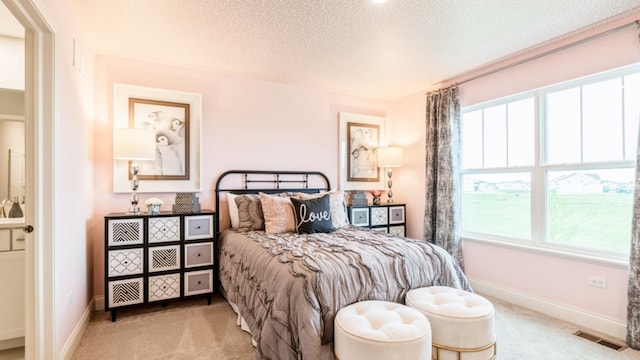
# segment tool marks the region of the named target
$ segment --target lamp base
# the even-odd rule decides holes
[[[131,207],[131,209],[130,207],[126,213],[127,214],[140,214],[140,208],[138,207]]]

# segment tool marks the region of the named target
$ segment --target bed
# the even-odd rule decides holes
[[[443,249],[423,241],[397,237],[349,225],[343,191],[332,191],[328,179],[323,173],[290,171],[282,172],[233,170],[223,173],[218,179],[215,190],[217,221],[217,229],[225,229],[219,234],[216,254],[221,292],[238,315],[240,324],[251,333],[256,350],[256,359],[290,360],[303,359],[332,359],[333,319],[338,310],[347,305],[364,300],[382,300],[403,303],[408,290],[419,287],[439,285],[471,290],[468,281],[455,260]],[[293,229],[290,220],[293,211]],[[260,216],[264,223],[260,229]],[[305,228],[311,222],[311,229]]]

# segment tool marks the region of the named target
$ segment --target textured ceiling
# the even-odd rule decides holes
[[[201,70],[237,74],[281,82],[310,85],[356,95],[385,99],[394,99],[426,89],[433,84],[520,51],[632,11],[640,10],[640,1],[633,0],[392,0],[381,4],[363,0],[68,0],[96,53],[143,60]]]

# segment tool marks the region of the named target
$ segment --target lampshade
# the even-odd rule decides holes
[[[401,167],[403,162],[403,149],[400,147],[393,147],[381,147],[377,149],[377,155],[378,167],[387,168]]]
[[[155,133],[152,131],[144,129],[124,128],[115,128],[113,136],[113,153],[114,159],[137,160],[153,160],[156,156],[156,142]]]

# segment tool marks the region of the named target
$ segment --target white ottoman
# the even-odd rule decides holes
[[[414,289],[409,291],[406,296],[406,305],[416,309],[423,313],[429,320],[431,325],[434,359],[445,360],[451,359],[462,360],[479,360],[496,359],[496,338],[494,330],[494,317],[495,313],[493,305],[483,297],[469,292],[448,287],[434,286]]]
[[[431,331],[428,319],[418,311],[407,306],[396,303],[370,300],[351,304],[339,310],[334,321],[334,351],[336,360],[431,360]]]

